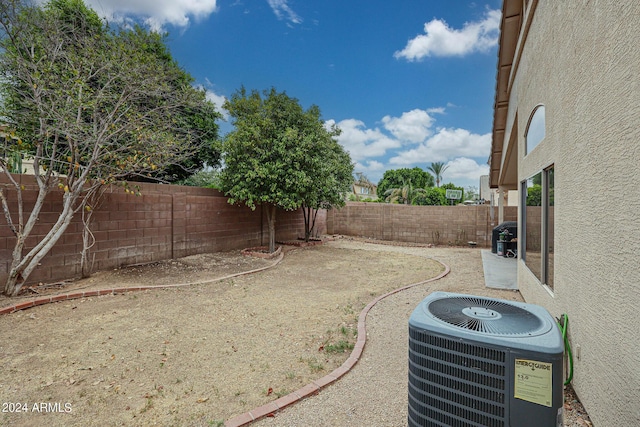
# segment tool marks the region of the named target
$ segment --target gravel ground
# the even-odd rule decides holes
[[[408,318],[419,302],[433,291],[447,291],[522,301],[520,292],[485,288],[479,249],[477,256],[467,248],[427,248],[388,246],[384,249],[432,257],[452,267],[449,275],[435,282],[418,286],[393,295],[382,300],[372,308],[367,317],[367,342],[361,358],[357,365],[340,380],[324,389],[317,394],[287,408],[271,417],[257,421],[253,425],[264,427],[283,426],[291,427],[350,426],[407,426],[407,386]],[[565,405],[565,426],[590,426],[588,418],[576,399]],[[357,245],[361,249],[362,243],[341,240],[338,245],[347,248]],[[373,251],[376,245],[370,245]]]

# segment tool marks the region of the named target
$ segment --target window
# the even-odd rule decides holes
[[[522,236],[523,259],[525,264],[541,283],[546,285],[553,290],[554,282],[553,278],[554,274],[554,167],[552,166],[521,182],[521,195],[522,193],[521,208]]]
[[[545,109],[544,105],[539,105],[533,110],[525,135],[525,155],[532,151],[545,137]]]
[[[369,194],[369,188],[367,187],[360,187],[360,193],[363,194]]]
[[[525,263],[531,272],[542,282],[541,259],[542,257],[541,247],[542,229],[542,188],[541,184],[542,178],[542,172],[522,182],[523,207],[523,217],[524,257]]]

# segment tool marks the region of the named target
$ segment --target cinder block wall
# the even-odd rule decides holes
[[[493,223],[491,219],[491,207],[487,205],[477,206],[415,206],[360,202],[349,202],[342,209],[329,211],[327,215],[327,229],[330,234],[340,234],[404,242],[432,244],[459,244],[466,245],[468,241],[475,241],[479,246],[490,247],[493,228],[498,225],[497,220],[498,214],[496,206]],[[505,221],[517,221],[517,207],[504,207]]]
[[[230,250],[263,245],[268,242],[268,230],[266,214],[260,206],[253,210],[245,206],[228,204],[226,197],[218,191],[210,189],[142,183],[138,183],[142,196],[127,194],[119,187],[112,187],[94,211],[91,228],[95,241],[90,254],[94,271],[187,256],[192,254]],[[82,248],[82,214],[77,212],[66,232],[30,277],[28,283],[47,282],[72,278],[80,275],[80,255]],[[63,190],[55,190],[47,197],[37,225],[27,243],[27,250],[33,247],[51,229],[62,208]],[[304,219],[301,211],[285,211],[279,210],[276,215],[276,237],[279,241],[295,239],[304,235]],[[15,239],[5,220],[0,218],[0,284],[6,280],[12,256]],[[37,190],[33,176],[16,174],[15,178],[25,186],[23,193],[27,209],[25,221],[36,198]],[[0,183],[4,188],[12,213],[17,212],[17,194],[8,186],[4,186],[7,182],[5,177],[0,176]],[[326,233],[326,212],[322,211],[318,215],[317,225],[319,233]]]
[[[222,251],[265,245],[268,241],[268,229],[266,213],[259,205],[255,211],[240,205],[229,205],[225,196],[216,190],[199,188],[140,183],[141,196],[126,194],[121,187],[112,187],[94,211],[91,228],[95,242],[90,253],[94,271],[181,257],[199,253]],[[320,211],[316,220],[316,231],[320,234],[341,234],[412,243],[464,244],[472,240],[485,247],[490,246],[493,226],[489,206],[426,207],[357,202],[350,202],[341,210]],[[82,213],[77,213],[63,236],[29,278],[29,283],[48,282],[80,276],[80,255],[82,248]],[[48,231],[56,220],[61,209],[63,192],[56,190],[47,197],[37,225],[27,243],[27,250],[35,245]],[[292,240],[304,235],[304,219],[301,211],[279,211],[276,216],[276,238],[280,241]],[[0,284],[5,280],[8,273],[15,239],[5,221],[0,222]],[[31,175],[15,175],[25,187],[24,198],[28,208],[34,203],[38,191]],[[9,187],[4,187],[12,212],[16,212],[16,193]],[[505,206],[505,220],[516,220],[517,208]],[[6,182],[6,178],[0,176],[0,185]],[[497,209],[493,220],[497,223]]]

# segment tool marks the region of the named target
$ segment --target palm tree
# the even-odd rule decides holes
[[[391,188],[385,191],[384,197],[386,196],[385,200],[387,203],[391,203],[412,204],[413,199],[416,195],[421,193],[426,190],[419,188],[415,188],[412,184],[410,179],[407,180],[403,180],[403,186],[396,188]]]
[[[444,162],[432,162],[430,167],[426,168],[434,174],[436,181],[437,187],[439,187],[439,185],[442,179],[442,175],[444,172],[448,167],[448,165],[445,166]]]

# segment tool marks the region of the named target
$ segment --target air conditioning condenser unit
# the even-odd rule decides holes
[[[561,332],[552,316],[542,307],[530,304],[461,294],[434,292],[421,302],[412,313],[409,322],[408,426],[509,427],[542,427],[563,426],[563,358],[564,346]]]

